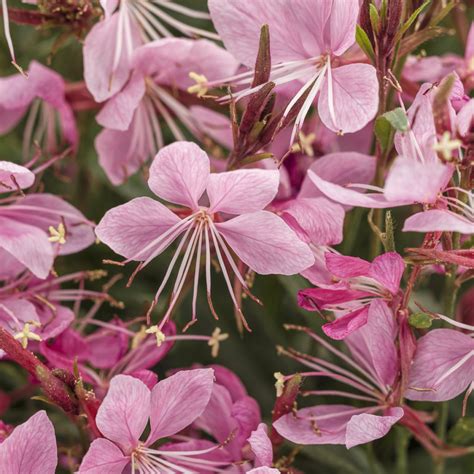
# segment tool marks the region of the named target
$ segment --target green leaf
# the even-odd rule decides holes
[[[374,4],[370,4],[369,7],[369,15],[372,27],[373,30],[375,34],[378,34],[380,27],[380,20],[379,15],[377,9]]]
[[[430,26],[422,30],[416,32],[405,38],[401,42],[401,46],[399,52],[399,57],[403,56],[410,53],[427,41],[439,36],[447,34],[451,31],[446,28],[437,26],[435,27]]]
[[[420,7],[416,9],[402,27],[397,34],[395,38],[395,42],[398,42],[415,21],[417,18],[423,11],[431,2],[431,0],[426,0]]]
[[[418,313],[414,313],[409,316],[408,321],[411,326],[416,328],[419,329],[426,329],[432,326],[432,318],[429,314],[421,312]]]
[[[384,114],[383,115],[390,124],[396,131],[405,132],[408,130],[409,126],[407,117],[405,111],[400,107],[395,109]]]
[[[474,417],[462,417],[458,421],[450,431],[448,437],[449,441],[454,444],[463,446],[472,445],[474,442]]]
[[[356,40],[359,46],[364,52],[371,61],[373,63],[375,59],[375,54],[372,45],[368,36],[366,32],[358,25],[356,25]]]
[[[392,132],[392,128],[389,121],[383,116],[379,116],[376,120],[374,130],[376,136],[380,144],[383,153],[385,153],[391,141]]]

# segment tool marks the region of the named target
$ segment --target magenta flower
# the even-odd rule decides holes
[[[48,194],[31,194],[24,197],[11,196],[0,200],[0,256],[5,263],[0,270],[0,275],[4,278],[10,278],[26,267],[36,276],[43,279],[47,277],[56,255],[63,255],[77,252],[91,245],[94,241],[93,224],[89,221],[75,208],[58,197]],[[26,168],[6,162],[0,162],[0,193],[4,188],[8,191],[30,187],[34,180],[34,174]]]
[[[147,265],[182,234],[184,234],[170,263],[164,279],[155,296],[153,306],[157,303],[182,250],[184,254],[173,290],[170,305],[160,324],[160,328],[166,323],[181,292],[195,255],[195,265],[191,324],[196,321],[196,306],[201,258],[204,247],[206,285],[208,301],[214,315],[211,299],[211,244],[215,251],[234,306],[245,324],[245,320],[235,296],[225,260],[244,289],[249,290],[229,249],[233,250],[240,260],[257,273],[290,275],[303,271],[315,261],[311,251],[282,220],[273,213],[263,210],[272,200],[278,191],[279,171],[255,169],[239,170],[221,173],[210,173],[209,157],[196,145],[189,142],[178,142],[163,148],[156,156],[150,169],[149,187],[160,198],[185,207],[184,218],[180,218],[160,202],[144,197],[134,199],[128,203],[108,211],[102,219],[96,229],[97,236],[117,253],[127,258],[124,262],[140,261],[139,269]],[[209,203],[206,207],[200,203],[206,191]],[[223,216],[236,216],[224,221]]]
[[[291,82],[303,84],[285,109],[286,116],[304,93],[309,93],[296,119],[291,139],[292,144],[313,102],[319,93],[318,110],[321,119],[328,128],[339,133],[354,132],[361,129],[375,116],[378,106],[378,85],[375,68],[367,64],[353,64],[341,65],[341,57],[355,42],[355,29],[359,12],[358,0],[325,0],[318,2],[317,9],[311,0],[298,1],[297,9],[291,0],[276,0],[270,5],[264,0],[209,0],[209,8],[213,22],[227,49],[247,67],[253,68],[257,55],[261,26],[269,24],[272,61],[273,65],[270,80],[279,85]],[[251,83],[253,71],[229,79],[237,85]],[[247,88],[234,95],[238,99],[255,92],[255,88]]]
[[[399,292],[400,283],[405,267],[403,260],[397,253],[391,252],[383,254],[375,258],[371,263],[356,257],[345,256],[327,252],[325,256],[327,269],[337,282],[330,284],[320,284],[318,288],[300,290],[298,294],[298,302],[300,306],[310,311],[330,310],[335,312],[336,318],[333,322],[323,325],[323,331],[330,337],[334,339],[343,339],[366,324],[371,307],[378,301],[392,302]]]
[[[166,25],[191,38],[202,37],[213,39],[218,39],[217,35],[209,31],[191,26],[173,17],[168,11],[194,19],[211,19],[208,13],[183,6],[167,0],[136,0],[125,2],[114,0],[101,0],[101,5],[105,13],[105,19],[94,26],[86,38],[83,51],[84,57],[84,75],[87,86],[97,102],[101,102],[108,99],[121,90],[125,85],[133,68],[132,56],[135,49],[143,44],[164,38],[169,38],[173,36]]]
[[[409,388],[406,394],[406,398],[413,400],[442,401],[453,399],[468,388],[474,382],[474,366],[472,362],[474,355],[474,340],[471,336],[452,329],[437,329],[431,331],[417,341],[417,348],[409,376]]]
[[[197,457],[204,450],[192,451],[175,451],[164,446],[152,447],[161,439],[172,437],[190,425],[206,408],[212,393],[214,373],[212,369],[196,369],[188,371],[181,371],[161,381],[151,390],[139,380],[129,376],[119,375],[112,379],[109,390],[97,413],[96,424],[104,437],[93,441],[79,468],[80,474],[103,472],[120,474],[128,465],[133,472],[144,473],[166,470],[175,470],[183,473],[183,466],[197,467],[202,464]],[[145,441],[139,441],[149,422],[150,432]]]
[[[53,154],[61,150],[61,145],[68,144],[75,149],[78,143],[78,134],[73,112],[65,97],[65,82],[59,74],[37,62],[33,61],[30,65],[27,78],[21,74],[0,78],[0,134],[5,134],[18,124],[22,117],[27,115],[22,148],[24,159],[30,159],[32,154],[34,141],[39,143],[46,152]],[[58,140],[58,125],[59,123],[60,140]]]
[[[356,332],[348,336],[344,341],[350,351],[350,356],[346,355],[306,328],[295,328],[304,330],[316,341],[349,365],[352,370],[348,370],[315,357],[290,350],[282,352],[309,367],[313,371],[300,373],[306,377],[327,377],[348,386],[352,391],[332,390],[305,390],[304,395],[333,396],[368,402],[368,406],[357,408],[353,406],[340,404],[328,405],[318,405],[302,409],[279,418],[273,425],[280,435],[295,443],[302,444],[344,444],[349,448],[375,440],[385,436],[393,425],[403,417],[404,411],[398,404],[394,391],[394,385],[399,367],[397,348],[395,344],[397,329],[392,312],[383,300],[375,300],[369,308],[367,324]]]
[[[472,194],[456,186],[448,186],[455,170],[455,165],[449,162],[441,161],[437,152],[444,155],[444,159],[456,162],[453,153],[458,151],[462,142],[450,139],[451,134],[447,131],[441,139],[437,138],[432,109],[433,91],[434,86],[425,83],[420,89],[407,114],[411,126],[407,132],[396,132],[395,143],[399,155],[394,161],[388,173],[384,188],[353,182],[343,186],[329,182],[312,170],[308,170],[308,176],[320,192],[331,199],[345,205],[372,208],[387,208],[415,204],[424,204],[425,211],[411,216],[405,222],[403,230],[421,232],[444,231],[453,231],[469,234],[474,232],[474,215]],[[458,123],[460,128],[466,132],[472,116],[472,106],[468,102]],[[467,195],[467,203],[457,197],[453,196],[451,192],[461,192]],[[359,190],[374,191],[363,195]],[[455,111],[451,109],[453,117]]]
[[[53,425],[47,416],[44,410],[38,412],[24,423],[16,427],[13,431],[4,441],[0,443],[0,474],[55,474],[58,460],[55,434]]]
[[[207,91],[206,84],[207,80],[234,73],[238,64],[230,54],[210,41],[168,38],[150,43],[135,50],[132,57],[133,73],[122,89],[109,99],[97,116],[97,120],[105,129],[97,136],[96,143],[100,163],[113,184],[120,184],[129,176],[138,170],[141,165],[163,147],[164,142],[160,119],[164,121],[176,140],[185,140],[184,135],[174,117],[197,138],[203,138],[206,127],[202,123],[199,115],[195,116],[192,110],[183,105],[176,95],[197,87],[198,95]],[[198,86],[191,76],[198,80]]]

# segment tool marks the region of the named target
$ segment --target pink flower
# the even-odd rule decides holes
[[[174,117],[197,138],[203,138],[206,127],[201,124],[200,116],[193,115],[193,108],[189,109],[180,102],[179,95],[196,85],[189,74],[201,81],[200,86],[205,93],[207,80],[216,78],[222,75],[234,73],[238,65],[232,55],[208,40],[196,40],[168,38],[149,43],[135,50],[132,56],[133,73],[129,79],[107,102],[97,116],[97,120],[105,129],[97,136],[96,143],[100,163],[113,184],[120,184],[163,146],[164,142],[160,121],[164,121],[176,140],[185,140],[184,135]]]
[[[300,444],[344,444],[349,448],[375,440],[385,436],[393,425],[403,417],[404,411],[397,403],[393,390],[399,366],[397,348],[395,344],[397,329],[392,312],[383,300],[375,300],[370,306],[367,324],[344,340],[350,351],[350,357],[336,349],[330,344],[306,328],[288,327],[303,330],[319,343],[349,365],[351,370],[344,369],[333,363],[289,349],[280,351],[314,370],[300,373],[306,377],[326,377],[347,385],[352,391],[330,390],[306,390],[303,395],[332,396],[368,402],[369,405],[358,408],[348,405],[318,405],[302,409],[279,418],[273,425],[280,435],[293,442]]]
[[[209,13],[192,9],[168,0],[123,2],[115,0],[100,0],[101,5],[105,13],[105,19],[96,24],[85,39],[84,50],[84,75],[87,86],[98,103],[106,100],[122,89],[128,79],[129,74],[132,69],[132,57],[135,49],[145,43],[174,36],[167,27],[170,27],[191,38],[204,37],[211,39],[219,39],[216,34],[201,28],[196,28],[174,18],[173,14],[183,15],[190,19],[210,19]]]
[[[407,115],[411,126],[407,132],[396,132],[395,143],[399,155],[394,161],[388,173],[384,188],[353,182],[344,186],[337,185],[327,181],[312,170],[308,170],[308,176],[320,192],[331,199],[345,205],[373,208],[387,208],[420,203],[425,206],[425,211],[411,216],[405,222],[403,231],[429,232],[436,231],[453,231],[469,234],[474,232],[474,213],[471,193],[454,186],[448,186],[456,167],[451,163],[442,162],[439,158],[436,150],[449,154],[445,159],[455,160],[449,153],[453,151],[450,147],[458,148],[461,144],[449,139],[451,133],[447,132],[442,139],[437,139],[432,109],[433,91],[434,86],[425,83],[420,89]],[[466,117],[460,121],[460,128],[466,129],[466,124],[472,115],[467,107],[471,107],[468,102],[466,106]],[[452,192],[467,194],[467,204],[457,197],[453,196]],[[358,190],[375,191],[364,195]],[[454,124],[454,111],[451,107],[451,113]]]
[[[59,74],[37,62],[33,61],[30,65],[27,78],[21,74],[0,78],[0,134],[4,134],[11,130],[28,113],[23,139],[23,159],[30,159],[33,151],[33,141],[39,143],[46,152],[53,154],[61,150],[61,145],[67,144],[76,149],[78,142],[78,134],[73,112],[65,97],[65,84],[63,79]],[[59,127],[61,140],[57,140],[57,123]]]
[[[319,288],[301,289],[298,294],[298,302],[300,306],[310,311],[330,310],[335,312],[337,318],[332,322],[324,325],[323,330],[328,336],[334,339],[343,339],[366,324],[371,307],[377,301],[383,301],[391,302],[398,295],[401,278],[405,268],[403,260],[397,253],[391,252],[383,254],[375,258],[371,263],[356,257],[345,256],[327,252],[325,256],[327,269],[338,282],[330,284],[319,284]]]
[[[16,427],[13,431],[4,441],[0,443],[0,474],[55,474],[58,459],[54,428],[45,411],[41,410],[24,423]]]
[[[406,394],[406,398],[413,400],[442,401],[453,399],[468,388],[474,382],[474,366],[473,362],[474,352],[474,340],[471,336],[452,329],[434,329],[418,340],[415,356],[410,371],[408,384],[409,388]]]
[[[77,252],[91,245],[94,241],[93,224],[89,221],[75,208],[58,197],[48,194],[30,194],[24,197],[17,197],[13,196],[0,200],[0,256],[5,263],[5,267],[0,270],[0,276],[7,278],[14,276],[20,271],[26,267],[36,276],[43,279],[47,277],[56,255],[63,255]],[[26,168],[6,162],[0,162],[0,178],[2,187],[8,191],[17,188],[27,188],[34,182],[34,174]]]
[[[118,375],[112,379],[109,390],[97,413],[96,424],[104,437],[94,440],[79,469],[80,474],[91,474],[100,472],[119,473],[128,466],[140,473],[144,473],[169,468],[183,470],[179,466],[199,466],[200,462],[196,457],[206,450],[190,451],[175,451],[164,446],[154,448],[155,443],[162,439],[172,437],[190,425],[206,408],[212,393],[214,373],[212,369],[197,369],[189,371],[181,371],[161,381],[151,390],[139,380],[125,375]],[[139,441],[149,422],[150,432],[146,440]],[[217,446],[207,450],[212,452]]]
[[[253,68],[257,54],[261,27],[265,24],[269,25],[271,50],[273,64],[270,80],[279,85],[297,81],[303,84],[285,109],[286,116],[303,94],[309,94],[297,117],[291,140],[292,144],[313,102],[319,93],[318,110],[320,118],[329,129],[339,133],[354,132],[361,129],[375,116],[378,106],[378,85],[375,68],[367,64],[356,64],[340,65],[340,58],[355,42],[355,29],[359,11],[358,0],[325,0],[318,2],[317,9],[311,0],[300,0],[296,8],[292,0],[275,0],[270,5],[264,0],[209,0],[209,8],[213,22],[227,49],[246,66]],[[253,71],[228,79],[237,85],[250,83]],[[247,88],[235,94],[237,99],[254,92],[255,88]]]
[[[160,324],[160,328],[166,323],[179,296],[195,256],[195,265],[191,324],[196,321],[196,304],[202,251],[204,246],[207,296],[212,312],[211,291],[211,245],[213,245],[234,306],[245,322],[234,293],[225,260],[245,290],[249,289],[229,250],[229,246],[241,261],[257,273],[291,275],[302,271],[313,263],[314,258],[310,250],[280,218],[264,209],[276,195],[279,181],[279,171],[253,169],[239,170],[221,173],[210,173],[209,157],[196,145],[189,142],[178,142],[163,148],[155,158],[150,169],[149,187],[156,195],[165,200],[186,207],[185,217],[181,219],[164,205],[149,198],[138,198],[108,211],[96,228],[97,237],[126,259],[123,263],[140,260],[140,269],[146,266],[182,234],[184,234],[171,261],[163,281],[156,294],[153,302],[155,306],[168,280],[182,249],[185,249],[172,294],[170,306]],[[199,203],[206,191],[209,205],[205,206]],[[224,221],[223,216],[236,216]]]

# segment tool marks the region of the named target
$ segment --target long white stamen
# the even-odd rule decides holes
[[[201,262],[202,244],[202,234],[203,236],[202,227],[202,222],[200,223],[199,238],[197,248],[195,268],[194,281],[193,289],[192,312],[192,321],[194,322],[197,317],[197,309],[196,311],[197,303],[197,297],[199,280],[200,266]]]
[[[9,20],[9,16],[7,2],[6,0],[2,0],[2,5],[3,21],[5,37],[9,50],[11,58],[14,64],[16,64],[16,60],[15,55],[13,43],[10,30]]]
[[[464,356],[454,365],[440,377],[435,381],[434,386],[435,387],[438,385],[449,376],[465,364],[470,358],[474,356],[474,350],[472,350]]]
[[[122,54],[123,40],[124,19],[126,6],[125,2],[122,2],[119,11],[118,16],[119,14],[118,21],[116,39],[116,45],[114,53],[114,57],[112,67],[112,76],[110,79],[110,86],[113,80],[113,75],[117,68]]]
[[[182,5],[177,4],[171,1],[163,0],[151,0],[151,1],[164,7],[168,9],[189,17],[198,19],[211,20],[211,17],[209,13],[201,11],[191,9]]]
[[[336,127],[336,120],[334,104],[333,86],[332,77],[332,70],[330,62],[330,58],[328,57],[327,63],[328,85],[328,103],[329,113],[334,127]]]

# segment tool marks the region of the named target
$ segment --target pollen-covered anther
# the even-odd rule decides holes
[[[208,91],[208,80],[205,75],[194,72],[189,72],[189,77],[197,84],[191,85],[193,86],[188,87],[187,92],[191,94],[196,94],[197,97],[200,98],[204,97]]]
[[[275,372],[274,375],[276,381],[274,385],[276,390],[276,396],[280,398],[283,394],[284,389],[285,385],[285,376],[280,372]]]
[[[212,357],[216,358],[218,355],[220,347],[220,342],[227,340],[229,338],[229,334],[227,333],[222,333],[220,328],[216,327],[213,332],[210,339],[209,338],[208,344],[211,348],[211,353]]]
[[[433,150],[441,154],[444,160],[448,162],[452,161],[453,155],[453,151],[458,150],[462,144],[459,139],[452,139],[450,131],[445,131],[440,139],[437,143],[433,145]]]
[[[15,339],[20,341],[23,348],[26,349],[28,345],[28,340],[32,340],[40,342],[43,339],[39,335],[33,332],[30,325],[39,326],[39,323],[33,322],[25,323],[22,330],[13,336]]]
[[[50,236],[48,240],[51,242],[56,242],[60,244],[60,245],[64,245],[66,242],[66,229],[63,223],[59,223],[57,229],[53,226],[49,226],[49,230]]]
[[[157,325],[155,325],[145,330],[146,335],[147,334],[154,334],[156,338],[156,343],[159,348],[166,339],[166,337],[164,333],[159,329]]]

